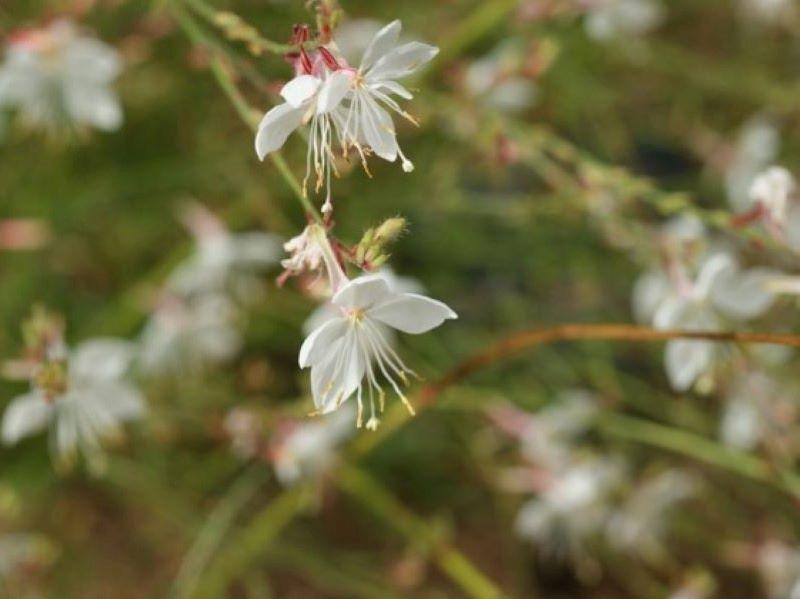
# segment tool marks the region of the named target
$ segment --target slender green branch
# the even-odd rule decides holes
[[[225,495],[207,518],[194,543],[186,555],[180,568],[173,587],[173,596],[177,598],[185,598],[192,597],[196,591],[199,578],[225,535],[232,525],[236,516],[251,498],[265,479],[264,469],[260,465],[246,472]]]
[[[220,16],[227,14],[223,11],[218,11],[211,7],[201,0],[182,0],[186,6],[211,25],[224,30]],[[256,44],[259,50],[281,55],[297,50],[296,46],[289,44],[283,44],[269,40],[258,34],[256,34],[251,42]]]
[[[298,485],[285,491],[273,500],[254,518],[243,527],[239,533],[226,544],[209,564],[196,583],[197,597],[213,599],[226,596],[227,586],[245,571],[252,562],[256,560],[308,504],[309,490],[305,485]]]
[[[671,451],[723,469],[748,479],[775,487],[800,500],[800,474],[775,468],[770,464],[748,453],[724,447],[715,442],[686,431],[625,415],[607,413],[600,416],[598,423],[600,430],[610,435]]]
[[[231,103],[242,121],[253,131],[257,131],[260,118],[259,114],[251,107],[238,89],[219,57],[214,55],[211,60],[210,69],[216,81]],[[322,222],[321,216],[304,193],[298,180],[291,172],[282,156],[277,151],[270,154],[271,160],[307,214],[313,218],[318,224]],[[191,17],[180,8],[174,2],[171,6],[176,19],[181,27],[193,43],[208,46],[201,31]],[[216,53],[216,48],[210,47],[211,52]]]
[[[488,599],[504,597],[504,593],[460,552],[443,541],[438,534],[432,531],[424,520],[412,513],[375,480],[362,470],[343,464],[338,471],[335,480],[341,489],[357,499],[406,538],[422,552],[430,551],[442,571],[454,582],[459,585],[466,595],[479,599]]]

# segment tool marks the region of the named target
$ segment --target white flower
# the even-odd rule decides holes
[[[679,265],[675,265],[668,274],[658,271],[647,272],[636,286],[634,292],[634,313],[642,319],[651,320],[657,329],[720,330],[724,317],[736,320],[747,320],[761,315],[771,307],[776,295],[768,287],[777,274],[767,268],[755,268],[741,271],[732,257],[724,252],[712,252],[699,265],[697,277],[693,279]],[[715,347],[710,341],[677,339],[667,343],[665,354],[665,366],[673,389],[684,391],[690,388],[699,376],[711,368]]]
[[[390,289],[395,292],[422,294],[426,291],[419,281],[411,277],[398,276],[390,267],[386,266],[376,272],[375,274],[385,279]],[[326,302],[318,307],[303,324],[303,330],[306,336],[330,320],[339,316],[340,312],[339,308],[330,302]],[[392,329],[383,325],[379,325],[387,340],[392,341],[393,335],[394,334]]]
[[[205,365],[224,362],[234,357],[242,345],[242,338],[235,325],[238,315],[235,305],[224,295],[206,294],[187,300],[174,296],[168,296],[161,302],[144,327],[139,340],[139,365],[145,372],[157,374],[177,371],[185,367],[192,370]]]
[[[749,194],[751,201],[755,204],[761,205],[771,219],[780,226],[785,222],[789,206],[796,189],[796,183],[791,173],[783,167],[773,166],[757,176],[750,187]]]
[[[458,317],[449,307],[438,301],[417,294],[392,291],[384,278],[379,275],[366,275],[333,287],[337,290],[331,302],[339,311],[338,315],[313,331],[306,339],[300,351],[299,364],[301,368],[310,367],[312,392],[317,410],[322,413],[328,413],[338,408],[355,393],[358,406],[357,426],[362,424],[362,394],[365,378],[370,400],[371,416],[367,426],[374,429],[378,422],[375,407],[376,393],[382,409],[384,395],[378,380],[382,376],[388,382],[412,413],[412,408],[401,391],[396,379],[406,382],[406,374],[412,373],[389,344],[379,325],[383,325],[411,334],[421,334],[441,325],[446,320]]]
[[[577,560],[583,555],[585,542],[593,536],[599,534],[610,513],[611,505],[609,500],[624,478],[624,470],[618,461],[597,457],[579,461],[552,473],[554,478],[539,496],[527,502],[518,513],[515,524],[517,534],[538,544],[541,550],[553,558],[563,560]]]
[[[737,140],[733,158],[724,175],[726,189],[729,203],[736,212],[745,212],[751,208],[750,187],[756,177],[774,161],[778,153],[780,144],[780,135],[772,121],[765,117],[758,115],[748,120],[742,128]]]
[[[790,22],[792,17],[796,16],[796,6],[793,0],[740,0],[739,3],[742,14],[745,18],[759,21],[766,24],[779,24],[782,22]]]
[[[46,390],[34,375],[31,391],[14,399],[3,414],[2,439],[6,445],[13,445],[23,438],[37,433],[49,426],[51,430],[51,446],[55,455],[61,460],[69,460],[79,448],[89,458],[98,455],[102,438],[118,435],[124,422],[140,418],[145,410],[142,394],[124,378],[134,356],[133,346],[125,341],[111,339],[99,339],[83,343],[68,355],[63,383]]]
[[[666,526],[666,518],[670,510],[680,503],[690,498],[697,492],[697,482],[685,472],[675,469],[663,472],[647,480],[632,493],[608,522],[607,533],[610,541],[616,548],[626,550],[654,558],[663,554],[664,549],[662,544]]]
[[[335,462],[335,448],[353,434],[352,419],[354,415],[352,406],[348,406],[336,414],[321,417],[317,420],[290,425],[289,431],[284,431],[273,445],[270,452],[276,476],[282,485],[289,486],[301,480],[320,476]]]
[[[400,156],[403,168],[407,172],[413,170],[413,164],[407,159],[398,146],[392,116],[383,108],[386,107],[412,122],[417,122],[399,106],[393,95],[409,100],[414,96],[396,80],[406,77],[434,58],[439,51],[437,47],[417,42],[410,42],[398,45],[401,23],[395,20],[380,30],[373,38],[364,53],[359,67],[351,79],[351,91],[348,95],[349,108],[341,129],[345,134],[345,146],[356,148],[365,161],[365,147],[387,161],[393,162]]]
[[[784,452],[796,450],[797,445],[794,432],[798,415],[794,396],[775,380],[760,372],[754,371],[745,371],[731,380],[720,427],[720,436],[725,444],[743,450],[751,450],[760,444],[776,448]]]
[[[295,274],[319,272],[322,268],[324,264],[323,249],[317,241],[314,230],[315,225],[309,225],[302,232],[285,243],[283,247],[285,251],[289,253],[290,257],[281,261],[281,264],[286,271],[291,274]]]
[[[521,50],[517,44],[506,42],[497,47],[486,57],[473,61],[466,70],[465,83],[468,92],[487,106],[502,112],[518,112],[530,107],[536,99],[538,91],[536,85],[531,79],[520,74],[522,65]]]
[[[118,129],[122,122],[122,112],[118,98],[110,86],[121,70],[119,55],[113,48],[95,39],[81,35],[72,22],[58,19],[46,28],[21,32],[13,36],[6,48],[5,60],[0,67],[0,107],[16,108],[31,125],[49,127],[74,124],[87,125],[106,131]]]
[[[280,92],[285,102],[269,110],[260,122],[255,140],[255,150],[261,161],[269,154],[281,148],[290,134],[302,125],[310,125],[307,156],[307,170],[303,185],[305,191],[312,169],[316,176],[316,192],[325,184],[330,197],[330,180],[334,158],[333,150],[334,136],[342,143],[344,132],[338,129],[343,117],[334,118],[341,103],[350,88],[352,73],[346,70],[329,71],[322,59],[318,58],[311,64],[307,63],[306,70],[287,83]]]
[[[185,297],[199,294],[232,291],[238,296],[246,298],[260,288],[260,282],[254,274],[265,270],[276,264],[280,255],[280,243],[276,237],[266,233],[256,232],[232,234],[215,215],[200,205],[191,205],[184,215],[184,220],[194,236],[196,243],[194,253],[174,270],[167,283],[169,290]]]
[[[663,21],[665,14],[662,4],[656,0],[596,0],[591,5],[585,23],[587,33],[593,38],[599,40],[607,40],[622,35],[642,35],[657,27]]]

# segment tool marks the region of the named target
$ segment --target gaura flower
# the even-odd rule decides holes
[[[379,422],[376,412],[376,394],[382,411],[384,407],[384,394],[378,379],[383,378],[394,390],[413,415],[413,409],[401,390],[397,379],[406,384],[408,374],[414,375],[391,346],[383,329],[387,327],[411,334],[421,334],[439,326],[446,320],[458,318],[456,313],[443,303],[418,294],[393,291],[381,274],[363,275],[353,280],[348,280],[334,254],[323,228],[312,224],[311,231],[321,248],[333,295],[331,303],[338,310],[338,314],[311,332],[302,345],[299,356],[300,368],[311,367],[311,388],[317,412],[323,414],[336,410],[355,393],[357,400],[357,426],[361,428],[363,419],[363,389],[365,379],[370,402],[370,417],[365,426],[374,431]]]
[[[725,318],[736,320],[748,320],[764,314],[773,304],[775,296],[769,286],[776,276],[774,271],[764,268],[741,270],[729,253],[711,252],[700,264],[694,279],[681,264],[671,265],[667,272],[653,271],[645,274],[637,283],[634,290],[634,312],[640,319],[649,320],[659,329],[720,330]],[[667,343],[665,354],[665,366],[672,387],[679,391],[687,391],[701,375],[713,365],[715,345],[709,341],[676,339]]]
[[[800,250],[800,204],[797,200],[797,184],[793,175],[785,168],[778,166],[773,166],[768,168],[755,177],[750,187],[748,196],[749,200],[748,211],[736,216],[738,221],[742,224],[758,220],[762,222],[767,232],[777,241],[786,245],[795,250]]]
[[[184,211],[183,220],[195,239],[194,253],[175,269],[166,284],[170,290],[184,297],[202,294],[231,291],[239,298],[247,299],[249,295],[256,295],[261,283],[256,274],[276,264],[280,255],[280,242],[276,236],[260,232],[231,233],[217,216],[199,204],[193,204]]]
[[[30,392],[15,398],[5,410],[2,425],[2,439],[4,444],[13,445],[23,438],[37,433],[50,426],[52,451],[60,461],[69,461],[79,448],[89,460],[99,455],[102,439],[121,434],[121,423],[140,418],[145,410],[144,400],[139,390],[124,378],[134,357],[133,346],[125,341],[113,339],[98,339],[83,343],[70,353],[65,363],[45,362],[33,373]]]
[[[413,374],[390,345],[379,327],[383,325],[411,334],[421,334],[439,326],[446,320],[458,318],[454,311],[443,303],[418,294],[393,292],[384,278],[379,275],[365,275],[343,284],[332,298],[332,304],[339,309],[339,315],[313,331],[306,339],[300,350],[299,364],[302,369],[310,366],[312,391],[316,408],[321,413],[328,413],[338,408],[355,393],[358,407],[357,426],[361,426],[363,413],[362,394],[365,378],[369,394],[371,415],[366,427],[374,430],[378,423],[375,405],[375,394],[379,398],[381,411],[384,405],[384,394],[378,380],[382,376],[388,382],[412,414],[413,409],[398,385],[397,379],[405,383],[407,374]]]
[[[97,40],[80,34],[74,24],[67,20],[56,20],[46,28],[22,31],[12,36],[6,50],[5,60],[0,67],[0,106],[19,110],[24,119],[34,126],[53,127],[61,125],[87,125],[106,131],[118,129],[122,122],[122,112],[118,98],[109,85],[117,78],[121,68],[119,56],[113,48]]]
[[[323,210],[330,211],[330,189],[331,173],[336,174],[333,147],[337,140],[345,156],[351,147],[357,149],[366,170],[366,156],[371,152],[391,162],[400,156],[405,172],[413,171],[413,165],[398,147],[393,121],[385,107],[414,122],[413,117],[403,110],[392,95],[411,100],[412,94],[395,80],[407,77],[438,54],[438,48],[417,42],[397,45],[401,27],[400,21],[394,21],[379,31],[366,48],[359,69],[351,68],[334,45],[329,48],[323,46],[312,52],[301,50],[297,64],[298,74],[280,90],[285,102],[268,111],[259,125],[255,141],[256,151],[260,159],[282,147],[289,135],[302,125],[310,125],[304,191],[312,171],[316,174],[316,192],[326,185],[327,197]]]
[[[768,118],[761,115],[753,116],[743,125],[736,141],[731,158],[725,169],[724,180],[728,202],[735,212],[744,212],[751,208],[750,188],[755,178],[775,160],[780,147],[780,134],[774,123]]]
[[[210,293],[187,299],[167,294],[160,302],[144,327],[139,340],[139,366],[147,373],[157,375],[176,372],[185,369],[192,371],[211,364],[222,363],[234,357],[242,345],[242,337],[235,325],[239,315],[236,305],[223,294]]]
[[[353,434],[353,429],[351,424],[354,414],[349,405],[346,408],[336,413],[311,422],[289,423],[278,431],[270,446],[270,459],[273,465],[277,479],[284,486],[290,486],[303,479],[308,479],[321,476],[335,461],[337,447]]]
[[[663,21],[665,14],[663,5],[657,0],[594,0],[590,6],[585,25],[587,33],[593,38],[599,40],[608,40],[621,35],[642,35],[657,27]]]
[[[411,100],[413,95],[397,81],[410,75],[437,55],[439,51],[437,47],[418,42],[410,42],[398,45],[402,25],[398,19],[384,27],[375,35],[363,54],[360,65],[351,78],[351,93],[347,96],[349,108],[341,128],[345,133],[345,149],[351,146],[356,148],[363,160],[365,160],[365,145],[377,155],[392,163],[400,156],[404,172],[413,171],[413,165],[402,152],[397,142],[393,121],[385,107],[416,124],[416,120],[403,110],[392,95]]]
[[[339,128],[343,117],[333,118],[334,113],[341,109],[340,104],[349,90],[352,73],[344,70],[330,71],[319,56],[313,61],[304,53],[307,60],[301,61],[301,72],[284,86],[280,93],[285,102],[269,110],[260,122],[255,140],[255,148],[259,159],[263,161],[267,155],[281,148],[290,134],[302,125],[309,125],[310,131],[308,143],[306,175],[302,185],[305,191],[312,169],[316,176],[315,190],[319,191],[324,183],[327,187],[329,197],[331,172],[335,169],[334,164],[333,144],[336,138],[341,142],[346,134]]]

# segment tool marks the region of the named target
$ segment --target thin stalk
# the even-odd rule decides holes
[[[536,347],[563,341],[576,341],[591,340],[641,342],[661,342],[676,339],[691,339],[715,342],[758,343],[800,347],[800,336],[787,334],[705,331],[658,330],[647,327],[624,324],[565,324],[548,328],[536,329],[515,334],[466,359],[435,382],[421,388],[412,402],[418,411],[429,405],[447,388],[463,380],[476,372]],[[372,434],[363,436],[353,443],[351,450],[355,457],[365,455],[406,423],[410,418],[404,409],[393,407],[386,414],[378,430]]]
[[[197,597],[213,599],[227,596],[227,586],[245,571],[251,563],[261,556],[264,552],[288,525],[306,508],[309,495],[307,485],[298,485],[285,491],[274,499],[252,520],[242,527],[241,531],[230,540],[211,561],[196,583]]]
[[[467,596],[479,599],[492,599],[506,596],[503,592],[466,557],[461,552],[445,543],[438,534],[432,531],[424,520],[411,512],[396,498],[364,471],[348,465],[341,465],[334,480],[340,489],[360,501],[374,513],[406,538],[422,552],[430,551],[436,563],[445,574],[460,587]]]
[[[194,20],[173,2],[172,11],[179,25],[193,43],[208,47],[213,54],[210,65],[210,69],[216,81],[231,103],[241,119],[253,132],[257,131],[260,119],[260,114],[250,106],[239,90],[216,53],[217,49],[208,45]],[[323,222],[320,214],[303,192],[300,183],[292,173],[282,156],[277,151],[270,154],[271,160],[307,214],[318,223]]]
[[[218,15],[223,11],[219,11],[209,6],[201,0],[182,0],[185,4],[189,8],[215,28],[221,28],[218,19]],[[296,46],[289,44],[283,44],[270,40],[258,35],[254,40],[258,45],[260,49],[279,55],[283,55],[297,50]]]
[[[796,499],[800,499],[800,474],[778,469],[767,462],[745,452],[725,447],[693,433],[630,416],[610,413],[599,416],[598,426],[601,431],[612,436],[637,442],[671,451],[717,467],[754,481],[772,486],[788,494]]]
[[[259,466],[247,471],[232,487],[219,502],[209,515],[191,547],[184,558],[173,586],[173,596],[180,599],[193,596],[202,573],[210,561],[225,535],[230,529],[237,515],[252,497],[266,478],[263,467]]]

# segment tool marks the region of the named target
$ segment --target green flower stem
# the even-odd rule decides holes
[[[218,84],[229,100],[241,119],[253,132],[257,131],[261,115],[250,106],[236,86],[220,59],[216,55],[211,58],[210,69]],[[306,213],[318,223],[322,222],[322,217],[303,192],[300,183],[292,173],[282,156],[277,151],[270,154],[270,159],[292,191]],[[193,43],[208,47],[213,53],[218,50],[213,47],[209,47],[202,32],[192,18],[187,14],[177,4],[171,3],[172,11],[178,23]]]
[[[442,541],[439,534],[433,532],[424,520],[412,513],[374,479],[362,470],[343,464],[336,472],[335,483],[345,492],[360,501],[375,514],[405,537],[420,551],[424,553],[430,552],[441,570],[469,596],[478,599],[487,599],[505,597],[504,593],[460,552]]]
[[[611,436],[641,443],[674,452],[714,466],[748,479],[774,487],[788,494],[796,499],[800,499],[800,474],[793,472],[779,469],[759,458],[745,452],[725,447],[713,441],[683,430],[630,416],[610,413],[600,415],[598,426],[601,431]]]
[[[266,479],[266,471],[259,465],[245,472],[218,503],[205,521],[192,546],[184,558],[173,586],[173,597],[180,599],[194,596],[198,582],[203,572],[212,559],[215,552],[232,526],[235,519],[245,505],[253,496]]]
[[[196,597],[214,599],[227,596],[227,588],[230,583],[244,573],[251,564],[264,553],[280,534],[308,505],[310,495],[308,486],[302,484],[290,488],[276,497],[259,513],[250,521],[220,550],[215,559],[211,560],[196,583]]]

